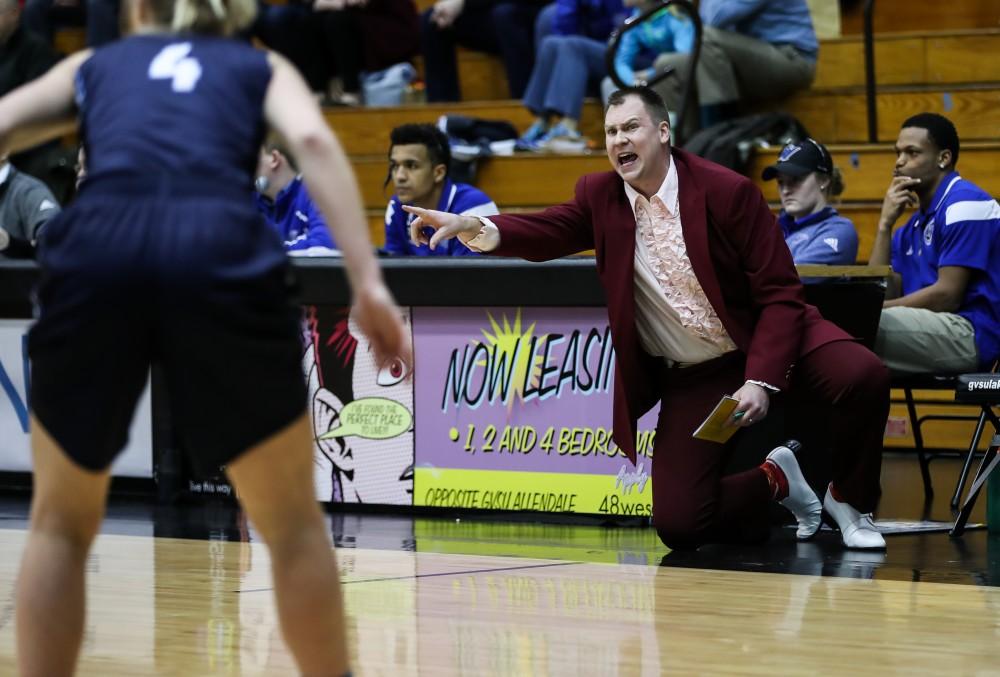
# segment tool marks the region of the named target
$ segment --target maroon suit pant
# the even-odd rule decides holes
[[[702,441],[690,436],[724,394],[734,394],[744,383],[745,355],[731,354],[691,367],[670,370],[665,378],[653,455],[653,524],[664,543],[671,548],[693,548],[706,543],[757,542],[768,538],[770,491],[767,478],[760,468],[723,476],[724,469],[735,448],[740,432],[724,444]],[[873,511],[879,499],[883,435],[889,409],[889,372],[873,353],[854,341],[838,341],[824,345],[801,357],[794,370],[788,395],[797,402],[821,404],[830,417],[833,483],[840,497],[863,513]],[[761,449],[761,462],[769,450]]]

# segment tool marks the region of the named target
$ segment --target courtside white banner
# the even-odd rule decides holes
[[[0,471],[31,471],[29,427],[29,412],[27,392],[28,376],[27,333],[31,320],[0,320]],[[131,426],[128,446],[113,465],[112,472],[116,476],[152,478],[152,445],[150,389],[147,383]],[[101,374],[94,374],[93,378],[102,378]]]

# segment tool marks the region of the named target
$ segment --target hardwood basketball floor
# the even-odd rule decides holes
[[[355,675],[403,675],[924,674],[930,675],[995,674],[1000,668],[1000,538],[977,531],[958,542],[941,533],[889,536],[889,553],[845,553],[832,534],[821,534],[815,543],[795,544],[789,530],[776,529],[772,544],[750,548],[710,548],[698,553],[666,553],[649,529],[469,520],[336,515],[331,517],[348,608],[349,637]],[[80,675],[290,675],[295,670],[278,631],[270,584],[268,555],[236,510],[226,505],[161,510],[145,504],[117,503],[89,561],[89,614]],[[13,587],[19,555],[25,538],[23,498],[0,501],[0,675],[14,674]]]

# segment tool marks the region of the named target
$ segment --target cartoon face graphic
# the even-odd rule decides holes
[[[303,366],[307,377],[315,439],[317,499],[325,501],[412,505],[414,444],[412,421],[413,401],[412,366],[399,361],[379,366],[368,341],[349,317],[349,309],[315,306],[307,309],[305,328],[305,350]],[[388,410],[396,427],[378,427],[377,422]],[[410,320],[407,312],[403,319],[409,328]]]

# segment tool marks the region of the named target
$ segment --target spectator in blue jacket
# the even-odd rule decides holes
[[[388,204],[385,216],[385,252],[396,255],[431,256],[477,256],[454,237],[433,250],[426,245],[416,245],[409,238],[410,222],[416,217],[403,211],[404,204],[469,216],[491,216],[499,213],[496,205],[485,193],[470,185],[451,181],[448,175],[451,158],[447,136],[435,126],[428,124],[406,124],[391,130],[387,182],[392,181],[395,192]]]
[[[268,222],[280,236],[287,251],[295,255],[327,255],[336,253],[336,246],[321,214],[309,195],[305,185],[290,155],[279,143],[268,143],[262,148],[258,163],[256,185],[257,193],[257,206]]]
[[[858,246],[857,232],[852,222],[838,213],[829,203],[832,198],[842,193],[844,187],[841,175],[825,146],[808,137],[800,143],[790,143],[783,148],[776,163],[764,169],[761,177],[765,180],[777,179],[782,209],[777,219],[796,264],[852,265],[856,262]]]
[[[779,100],[810,85],[815,73],[818,45],[807,0],[700,0],[699,12],[703,25],[702,43],[695,76],[700,116],[687,115],[686,119],[706,127],[735,115],[735,104],[743,100]],[[672,112],[680,105],[688,59],[687,55],[671,51],[656,59],[653,66],[659,71],[672,67],[680,77],[670,77],[655,86]],[[686,124],[687,129],[678,130],[684,139],[694,130]]]

